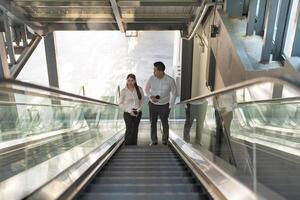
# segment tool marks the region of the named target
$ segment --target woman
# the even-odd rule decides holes
[[[124,112],[124,118],[126,126],[125,139],[125,145],[135,145],[137,144],[138,128],[140,121],[142,113],[141,114],[141,109],[143,105],[144,101],[144,96],[142,88],[137,85],[136,78],[134,74],[129,74],[127,77],[127,82],[126,87],[121,90],[120,94],[119,105]]]

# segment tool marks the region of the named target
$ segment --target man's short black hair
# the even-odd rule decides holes
[[[161,71],[165,71],[165,66],[163,62],[159,61],[157,63],[156,61],[153,65],[157,68],[157,70]]]

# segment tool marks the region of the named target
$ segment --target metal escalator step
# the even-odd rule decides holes
[[[173,158],[147,158],[149,159],[145,158],[112,158],[111,162],[112,160],[112,162],[115,161],[122,161],[137,162],[149,161],[152,162],[170,162],[174,161],[175,162],[179,160],[177,158],[171,159]]]
[[[123,162],[121,161],[126,162],[136,162],[134,163],[146,161],[153,162],[183,162],[180,159],[176,158],[135,158],[137,159],[133,158],[110,158],[112,159],[108,162],[114,162],[116,161]]]
[[[188,200],[186,199],[193,200],[208,200],[208,196],[204,195],[195,192],[193,193],[100,193],[102,194],[96,193],[83,193],[79,198],[79,199],[84,200],[99,200],[97,199],[106,200],[121,200],[119,199],[126,200]]]
[[[189,171],[175,171],[177,172],[169,171],[104,171],[99,174],[99,175],[103,177],[126,177],[130,176],[135,177],[157,177],[183,177],[192,176],[187,172]]]
[[[139,150],[136,152],[133,150],[129,150],[125,151],[121,151],[118,153],[129,154],[133,154],[131,153],[140,154],[168,154],[173,153],[173,152],[169,150],[165,151],[158,150],[154,150],[150,151],[152,150],[148,150],[142,151],[144,150]]]
[[[195,200],[210,199],[201,185],[196,180],[183,161],[167,146],[148,147],[130,146],[125,146],[120,149],[108,162],[100,172],[95,177],[79,197],[79,199],[88,200],[92,199],[111,200],[156,200],[154,199],[161,200]]]
[[[120,152],[124,153],[123,152],[129,153],[127,152],[134,153],[171,153],[173,152],[169,149],[157,149],[159,148],[151,149],[153,148],[145,149],[135,149],[131,148],[133,149],[122,149]]]
[[[98,193],[108,192],[119,193],[124,192],[145,193],[153,193],[170,192],[174,193],[187,192],[195,192],[204,193],[200,186],[195,184],[143,184],[90,184],[86,190],[85,191],[85,192]]]
[[[154,146],[150,146],[144,145],[146,146],[142,145],[144,146],[134,145],[127,145],[123,146],[123,149],[170,149],[170,148],[169,146],[159,145]]]
[[[125,154],[123,155],[127,154],[125,155],[130,154],[170,154],[174,153],[174,152],[168,149],[166,150],[155,150],[155,149],[151,151],[146,149],[144,150],[141,149],[136,151],[123,149],[119,151],[118,151],[116,155],[121,154],[119,155]]]
[[[166,167],[171,166],[169,167],[176,166],[186,166],[183,163],[179,162],[163,162],[159,163],[155,162],[156,163],[152,162],[137,162],[139,163],[133,162],[112,162],[114,163],[109,163],[104,167],[107,168],[108,168],[112,166],[123,166],[125,167],[136,166],[140,167],[145,166],[150,166],[157,167],[161,166],[162,167]]]
[[[131,156],[142,155],[140,156],[149,155],[174,155],[174,153],[172,152],[119,152],[115,154],[115,156],[126,155]]]
[[[148,167],[179,167],[183,167],[186,165],[182,162],[173,162],[167,163],[169,162],[162,163],[156,164],[158,163],[153,163],[149,162],[145,163],[127,162],[117,162],[113,163],[109,162],[110,163],[107,163],[105,167],[128,167],[132,166],[143,167],[143,166]]]
[[[131,149],[129,148],[136,149],[152,149],[157,148],[170,149],[169,146],[162,145],[152,146],[142,145],[144,146],[136,145],[126,145],[122,147],[124,148],[122,149]]]
[[[91,182],[94,184],[167,184],[171,183],[175,184],[184,183],[195,183],[195,179],[194,179],[190,177],[148,177],[142,176],[140,177],[97,177]]]
[[[110,166],[111,165],[118,164],[124,164],[122,165],[130,164],[128,165],[135,164],[137,165],[142,164],[154,164],[158,165],[171,164],[180,164],[184,163],[180,160],[148,160],[150,159],[146,160],[145,159],[143,160],[136,160],[132,159],[130,160],[113,160],[109,161]]]
[[[177,159],[179,158],[174,155],[137,155],[133,156],[125,155],[117,155],[113,158],[116,159]]]
[[[165,154],[173,154],[174,156],[174,152],[169,149],[164,149],[160,150],[156,149],[136,149],[138,150],[130,149],[120,149],[122,150],[118,151],[116,155],[125,155],[140,154],[140,155],[151,154],[155,155],[162,154],[162,155]]]
[[[109,166],[104,168],[104,170],[109,171],[178,171],[187,170],[187,168],[183,166],[151,166],[147,166],[143,165],[143,166],[136,165],[134,166]]]

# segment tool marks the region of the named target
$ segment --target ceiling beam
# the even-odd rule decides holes
[[[16,61],[14,49],[12,31],[11,24],[10,20],[6,14],[4,14],[3,17],[5,29],[5,38],[6,42],[7,50],[9,56],[10,64],[13,65],[17,62]]]
[[[187,29],[187,24],[185,23],[159,23],[161,24],[155,23],[157,22],[151,23],[150,22],[146,24],[142,23],[128,23],[127,26],[127,30],[162,30],[177,30],[186,31]]]
[[[48,25],[49,29],[54,30],[68,30],[72,31],[77,30],[95,30],[93,31],[102,30],[119,30],[118,27],[117,23],[92,23],[76,23],[72,22],[74,23],[49,23]]]
[[[46,1],[15,1],[16,5],[23,7],[45,8],[87,8],[106,7],[111,7],[111,5],[109,1],[83,1],[79,2],[65,1],[50,1],[52,2]]]
[[[203,1],[195,0],[186,1],[182,2],[181,0],[179,1],[174,0],[172,1],[152,1],[134,0],[124,0],[118,2],[118,3],[120,7],[141,7],[148,6],[152,7],[171,6],[176,7],[195,6],[201,6],[202,2]]]
[[[70,23],[66,24],[60,23],[50,23],[52,24],[48,24],[49,29],[54,30],[66,30],[64,31],[71,30],[92,30],[96,31],[107,30],[119,30],[118,27],[117,23],[94,23],[82,24]],[[127,25],[127,29],[125,30],[180,30],[185,32],[187,31],[187,27],[186,23],[157,23],[146,23],[148,24],[142,23],[128,23]]]
[[[48,24],[55,23],[72,23],[79,24],[102,23],[115,23],[115,19],[111,18],[96,18],[92,19],[88,18],[42,18],[33,18],[32,21]],[[157,24],[164,23],[187,23],[191,21],[191,19],[182,17],[183,18],[173,18],[159,17],[159,16],[156,18],[146,18],[142,17],[130,18],[123,18],[122,22],[127,23],[159,23]]]
[[[125,28],[123,23],[122,20],[119,8],[117,4],[116,0],[110,0],[111,6],[112,9],[117,23],[120,31],[123,33],[125,32]]]
[[[50,17],[48,18],[32,18],[31,20],[35,22],[44,23],[42,24],[60,23],[73,23],[80,24],[97,23],[115,23],[115,19],[113,18],[79,18],[59,17]]]
[[[2,32],[0,32],[0,79],[6,79],[11,78],[9,67],[7,59],[7,55],[5,47],[5,43],[4,36]]]
[[[79,2],[77,1],[65,1],[61,0],[55,1],[32,1],[34,0],[24,1],[16,0],[14,1],[18,6],[27,7],[63,7],[74,8],[95,7],[109,7],[112,5],[107,1],[90,1],[88,0]],[[189,6],[201,6],[202,2],[202,0],[194,0],[186,1],[182,2],[181,0],[177,1],[176,0],[168,1],[155,1],[135,0],[121,0],[123,1],[118,1],[118,6],[121,7],[138,7],[149,6],[153,7],[170,6],[179,7],[184,6],[182,7]]]
[[[11,75],[15,80],[25,65],[36,48],[41,40],[42,39],[41,36],[35,35],[27,47],[25,47],[25,48],[21,55],[18,59],[17,64],[13,65],[13,67],[11,69]]]
[[[1,10],[11,19],[15,22],[22,24],[26,24],[27,25],[34,30],[39,34],[43,34],[43,33],[45,30],[43,26],[39,23],[34,23],[29,21],[27,17],[26,17],[24,13],[26,13],[21,9],[16,7],[11,4],[11,1],[3,0],[1,0],[0,3],[0,10]]]

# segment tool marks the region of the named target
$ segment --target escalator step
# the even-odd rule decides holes
[[[169,149],[154,149],[148,148],[150,149],[124,149],[123,148],[122,153],[171,153],[173,152]]]
[[[114,155],[116,156],[121,156],[126,155],[131,156],[135,156],[139,155],[140,156],[155,155],[159,155],[166,156],[170,155],[174,156],[174,153],[172,152],[119,152]]]
[[[210,198],[200,184],[200,186],[183,161],[167,146],[150,147],[126,146],[116,153],[96,176],[80,195],[78,199],[89,200],[99,199],[104,200],[152,200],[156,199],[171,200],[203,200],[209,200]]]
[[[158,163],[160,164],[154,163],[147,163],[125,162],[117,162],[113,163],[109,162],[110,163],[107,163],[105,167],[128,167],[132,166],[143,167],[161,167],[183,167],[186,165],[182,162],[180,163]]]
[[[144,166],[146,165],[142,166],[137,165],[135,166],[108,166],[103,169],[106,171],[178,171],[187,170],[186,167],[180,166]]]
[[[131,156],[127,155],[117,155],[113,158],[116,159],[177,159],[179,158],[173,155],[163,155],[165,156],[159,155],[137,155],[133,156],[129,155]]]
[[[105,200],[118,200],[122,199],[123,200],[188,200],[186,199],[193,200],[208,200],[209,198],[205,195],[204,195],[197,193],[100,193],[102,194],[96,193],[83,193],[79,198],[79,199],[86,200],[94,200],[98,199]]]
[[[178,161],[178,158],[112,158],[111,162],[112,161],[126,161],[141,162],[145,161],[160,162],[162,161],[167,162],[174,161]]]
[[[142,177],[97,177],[91,182],[94,184],[169,184],[174,183],[172,184],[189,183],[195,183],[195,181],[193,178],[189,177],[145,177],[140,176]]]
[[[177,172],[169,171],[104,171],[99,174],[102,177],[130,177],[128,176],[137,177],[185,177],[189,176],[189,175],[188,171],[175,171]]]
[[[153,165],[157,166],[174,165],[181,165],[184,163],[181,161],[168,161],[170,162],[166,161],[156,162],[144,160],[145,161],[134,162],[136,161],[112,161],[107,164],[110,166],[117,166],[115,165],[129,166],[136,165],[134,166],[145,165]]]
[[[154,192],[152,193],[170,192],[174,193],[185,192],[196,192],[203,193],[203,190],[198,185],[194,184],[158,184],[160,185],[154,184],[90,184],[86,190],[85,191],[85,192],[92,193],[101,193],[105,192],[122,193],[126,192],[141,193],[149,193]]]

